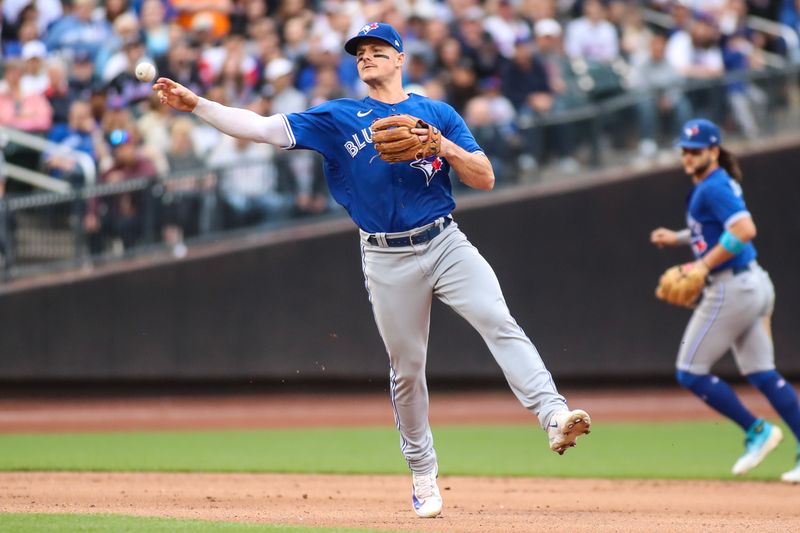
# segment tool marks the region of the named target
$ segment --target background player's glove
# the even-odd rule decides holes
[[[373,143],[382,160],[389,162],[395,162],[424,159],[438,154],[441,147],[441,133],[437,128],[416,117],[405,114],[396,114],[374,121],[371,126]],[[423,143],[417,134],[411,132],[412,128],[427,129],[427,138]]]
[[[706,278],[709,272],[708,267],[701,261],[697,261],[674,266],[666,270],[662,275],[655,293],[657,298],[674,305],[692,308],[695,304],[706,284]]]

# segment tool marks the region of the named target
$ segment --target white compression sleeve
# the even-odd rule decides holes
[[[690,244],[691,237],[691,233],[689,227],[679,231],[676,231],[677,243],[682,245],[686,245]]]
[[[286,147],[291,144],[285,121],[281,115],[274,115],[265,117],[249,110],[224,106],[220,104],[201,97],[192,113],[222,132],[231,136],[263,143],[267,143],[281,147]]]

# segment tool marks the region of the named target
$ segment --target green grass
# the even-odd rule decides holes
[[[192,533],[215,532],[238,533],[275,532],[300,533],[368,533],[378,531],[369,529],[313,528],[298,526],[246,524],[241,523],[133,517],[120,515],[32,514],[0,514],[0,530],[6,533],[40,533],[69,531],[74,532],[108,532],[123,533],[136,532],[159,533]]]
[[[399,451],[398,436],[394,428],[334,428],[250,431],[43,434],[0,434],[0,471],[162,471],[185,472],[280,472],[362,474],[407,474],[407,469]],[[731,479],[730,467],[742,451],[742,433],[731,423],[720,421],[689,423],[597,423],[590,436],[579,439],[579,446],[560,457],[548,450],[545,433],[532,426],[441,426],[433,429],[442,475],[546,476],[624,478]],[[790,432],[786,431],[786,442],[746,479],[774,479],[792,465],[796,448]]]

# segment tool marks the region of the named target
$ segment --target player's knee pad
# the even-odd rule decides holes
[[[697,390],[699,385],[710,378],[710,374],[700,375],[681,370],[676,370],[676,379],[681,386],[693,392]]]

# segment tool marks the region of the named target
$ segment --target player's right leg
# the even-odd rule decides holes
[[[394,416],[401,440],[401,449],[412,473],[412,503],[415,513],[422,517],[432,517],[441,513],[442,501],[436,482],[438,469],[432,434],[428,420],[429,400],[425,372],[432,292],[421,273],[413,250],[405,248],[380,248],[363,243],[362,248],[363,272],[376,323],[389,357],[390,367],[390,391]]]

